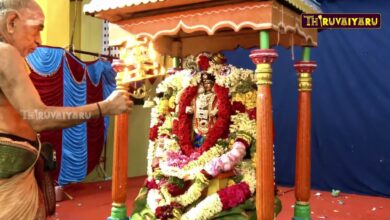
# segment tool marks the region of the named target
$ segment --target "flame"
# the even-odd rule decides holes
[[[125,59],[126,55],[126,49],[125,48],[121,48],[120,51],[120,59],[123,60]]]
[[[127,80],[125,82],[135,82],[154,77],[161,75],[165,73],[165,68],[161,67],[158,61],[158,53],[154,48],[154,44],[146,38],[140,38],[136,39],[133,35],[125,42],[125,46],[120,50],[121,54],[120,59],[124,62],[125,66],[123,74],[127,75],[122,78]]]
[[[157,57],[157,53],[154,48],[154,46],[152,42],[149,42],[148,48],[149,52],[149,54],[150,58],[154,61],[156,61]]]

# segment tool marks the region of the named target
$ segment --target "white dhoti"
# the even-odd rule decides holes
[[[34,168],[35,162],[28,169],[21,173],[16,174],[8,178],[0,179],[0,220],[41,220],[45,219],[45,211],[43,206],[43,211],[39,208],[40,200],[40,194],[39,190],[34,174]],[[4,144],[5,141],[0,138],[0,143]],[[23,147],[28,147],[26,143],[22,143]],[[13,141],[12,145],[14,146],[18,143]],[[12,141],[8,139],[6,142],[10,143]],[[38,157],[40,149],[36,152]]]

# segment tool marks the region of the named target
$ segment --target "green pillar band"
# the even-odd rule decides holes
[[[178,68],[180,65],[180,59],[177,57],[173,57],[173,66],[174,68]]]
[[[296,203],[294,209],[294,215],[293,220],[311,220],[310,211],[310,205],[308,204],[302,204]]]
[[[106,219],[108,220],[129,220],[129,218],[127,216],[127,212],[125,204],[113,204],[112,207],[111,212],[111,216]]]
[[[269,49],[269,32],[267,31],[260,31],[260,49]]]
[[[311,52],[311,48],[309,47],[303,47],[303,53],[302,58],[303,56],[302,60],[305,61],[310,61]]]

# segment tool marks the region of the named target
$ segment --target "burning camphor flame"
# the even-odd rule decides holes
[[[125,68],[124,67],[125,77],[124,82],[134,82],[141,81],[147,79],[156,77],[164,74],[164,70],[158,62],[157,60],[158,56],[155,50],[152,42],[145,38],[134,39],[134,37],[128,39],[125,47],[121,49],[121,54],[120,59],[124,62]]]
[[[145,98],[149,92],[147,79],[152,79],[165,74],[165,68],[159,64],[158,59],[158,54],[154,48],[154,44],[145,38],[138,38],[132,37],[127,40],[125,45],[121,48],[120,55],[120,59],[115,66],[118,73],[117,78],[117,85],[131,85],[132,91],[130,94],[133,98],[141,99]]]

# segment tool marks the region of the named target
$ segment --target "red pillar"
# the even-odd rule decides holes
[[[272,80],[272,71],[271,64],[277,57],[277,52],[273,49],[260,49],[251,51],[250,57],[257,66],[256,71],[256,76],[258,89],[256,106],[257,110],[256,151],[256,197],[257,219],[262,220],[270,220],[274,219],[274,202],[275,198],[274,191],[274,166],[273,143],[273,127],[272,104],[271,88]]]
[[[304,48],[304,60],[297,62],[294,66],[298,74],[298,85],[299,89],[298,106],[297,138],[296,147],[296,164],[295,187],[295,194],[296,200],[294,216],[293,220],[310,220],[310,204],[309,204],[311,184],[311,99],[312,79],[311,75],[316,66],[316,62],[309,61],[310,55],[310,48]]]
[[[127,191],[127,185],[128,153],[128,113],[124,113],[119,115],[115,116],[114,133],[113,165],[112,178],[112,198],[113,202],[112,204],[111,215],[107,220],[128,220],[127,213],[126,203]],[[116,78],[118,91],[127,92],[129,89],[129,83],[124,82],[124,78],[126,78],[126,74],[123,70],[125,65],[123,63],[115,63],[114,68],[118,73]]]

